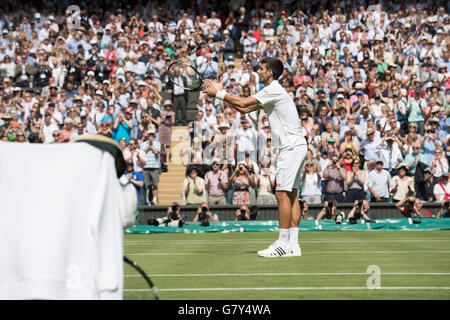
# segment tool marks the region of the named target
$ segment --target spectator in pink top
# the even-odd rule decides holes
[[[226,199],[226,195],[228,184],[228,177],[226,173],[220,169],[220,165],[217,160],[214,160],[212,164],[212,171],[207,172],[205,176],[205,186],[209,196],[208,201],[209,205],[224,205],[227,203]]]

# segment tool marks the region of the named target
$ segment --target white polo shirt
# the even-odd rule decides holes
[[[302,132],[299,118],[296,107],[291,97],[279,83],[277,80],[273,80],[271,83],[252,96],[258,100],[261,106],[267,113],[270,126],[273,144],[281,149],[307,144]]]

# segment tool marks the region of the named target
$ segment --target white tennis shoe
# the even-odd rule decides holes
[[[277,257],[281,257],[286,256],[287,253],[288,255],[289,249],[285,246],[278,240],[273,243],[266,249],[258,251],[257,254],[262,257],[270,257],[272,258]]]
[[[302,252],[300,247],[297,243],[297,246],[288,246],[288,253],[284,256],[287,257],[302,256]]]

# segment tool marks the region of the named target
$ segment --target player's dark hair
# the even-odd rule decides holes
[[[283,64],[279,59],[275,58],[264,58],[261,63],[262,64],[266,64],[266,69],[271,70],[273,74],[273,79],[276,80],[280,77],[284,69],[284,65]]]

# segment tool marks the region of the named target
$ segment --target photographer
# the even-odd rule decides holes
[[[248,207],[249,206],[243,205],[238,209],[236,211],[234,222],[235,221],[250,220],[250,211]]]
[[[417,217],[422,217],[422,213],[421,212],[423,205],[422,201],[420,199],[413,197],[408,197],[398,202],[395,206],[406,218]]]
[[[329,201],[330,200],[336,200],[339,202],[344,202],[344,183],[346,180],[346,170],[340,166],[341,164],[337,155],[333,155],[331,159],[332,160],[331,164],[326,168],[324,172],[325,190],[325,200]]]
[[[324,202],[324,206],[317,216],[315,220],[330,219],[335,220],[336,216],[336,212],[337,202],[336,200],[331,200],[333,201],[326,201]]]
[[[299,202],[300,210],[300,218],[307,220],[308,219],[307,214],[309,208],[308,204],[305,200],[301,198],[297,198],[298,202]]]
[[[201,227],[202,226],[209,226],[209,222],[216,222],[218,221],[217,217],[212,215],[206,202],[203,202],[199,208],[198,207],[197,212],[193,220],[193,222],[200,222]]]
[[[436,218],[449,218],[450,216],[450,201],[443,201],[441,206],[440,210],[437,215]]]
[[[180,227],[180,228],[184,225],[184,221],[181,216],[180,211],[181,213],[181,208],[177,202],[173,202],[171,206],[167,210],[167,216],[163,218],[152,219],[151,217],[148,221],[149,226],[150,225],[154,225],[156,226],[163,225],[171,227]]]
[[[354,200],[354,205],[351,211],[350,211],[348,215],[348,219],[350,224],[356,224],[357,219],[364,219],[367,223],[374,222],[374,221],[369,218],[367,214],[370,208],[370,204],[368,200],[361,200],[363,201]]]

